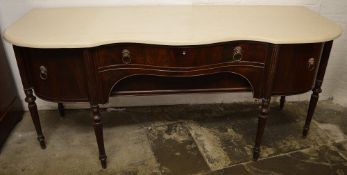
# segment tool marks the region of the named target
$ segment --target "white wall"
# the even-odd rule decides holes
[[[73,6],[98,6],[121,5],[191,5],[217,4],[219,5],[228,4],[246,4],[252,5],[257,4],[274,5],[301,5],[306,6],[337,22],[346,30],[347,26],[347,0],[112,0],[32,0],[0,0],[0,25],[1,33],[8,26],[21,16],[34,7],[50,7]],[[109,106],[128,106],[149,105],[172,104],[179,104],[186,103],[190,104],[197,103],[222,103],[238,101],[253,101],[252,97],[250,93],[229,94],[221,93],[217,94],[169,95],[142,97],[130,97],[132,96],[111,98]],[[347,35],[343,34],[340,38],[336,40],[333,49],[331,58],[329,63],[323,88],[323,92],[320,99],[324,99],[333,98],[335,102],[347,106],[347,76],[343,76],[347,73],[347,64],[345,60],[347,56]],[[11,45],[4,41],[5,43],[5,48],[21,99],[25,99],[20,78],[13,51]],[[37,100],[39,109],[55,109],[57,104]],[[289,97],[289,100],[305,100],[309,99],[310,92],[302,95]],[[81,103],[79,104],[68,104],[68,108],[88,107],[88,104]]]

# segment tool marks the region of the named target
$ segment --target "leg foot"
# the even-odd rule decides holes
[[[101,164],[102,168],[105,169],[107,168],[107,163],[106,158],[107,160],[106,154],[105,157],[99,157]]]
[[[254,147],[253,150],[253,160],[256,161],[258,160],[260,153],[260,151],[258,147]]]
[[[281,96],[280,101],[280,109],[283,110],[285,102],[285,96]]]
[[[96,137],[98,147],[99,151],[99,158],[101,162],[102,168],[106,168],[107,166],[107,157],[105,152],[103,136],[103,128],[101,120],[101,114],[100,116],[99,106],[97,105],[91,107],[92,109],[93,118],[94,122],[94,129]]]
[[[309,128],[309,127],[304,126],[303,131],[303,138],[306,138],[308,134]]]
[[[303,137],[306,138],[309,130],[311,121],[317,104],[319,97],[319,93],[321,93],[321,86],[322,82],[318,80],[316,82],[315,88],[313,89],[313,93],[312,93],[310,101],[307,115],[305,123],[303,130]]]
[[[38,140],[40,144],[41,149],[46,149],[46,145],[44,137],[43,136],[41,137],[37,137]]]
[[[58,103],[58,111],[61,117],[65,116],[65,109],[63,104],[62,103]]]
[[[267,119],[269,110],[269,107],[270,99],[263,99],[262,102],[261,110],[260,114],[258,118],[258,125],[257,132],[256,136],[255,145],[253,149],[253,159],[256,160],[259,158],[260,152],[260,147],[262,138],[266,124]]]
[[[45,149],[46,147],[44,135],[43,135],[39,118],[39,116],[36,103],[35,102],[36,98],[33,94],[33,93],[32,89],[25,89],[25,92],[26,96],[25,100],[28,104],[28,106],[31,116],[32,119],[37,133],[37,138],[39,142],[42,149]]]

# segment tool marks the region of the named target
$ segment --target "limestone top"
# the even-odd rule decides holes
[[[335,23],[304,7],[294,6],[117,6],[115,7],[82,7],[33,9],[9,27],[4,33],[5,39],[14,45],[37,48],[77,48],[92,47],[107,44],[125,42],[171,45],[195,45],[237,40],[250,40],[281,44],[308,43],[329,41],[338,37],[342,32],[340,27]]]

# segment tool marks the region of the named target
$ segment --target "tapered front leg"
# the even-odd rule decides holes
[[[33,94],[33,90],[31,89],[25,89],[25,92],[26,96],[25,100],[28,104],[28,106],[31,116],[32,119],[37,133],[37,138],[39,142],[42,149],[44,149],[46,148],[45,139],[43,135],[39,118],[39,116],[36,103],[35,102],[36,98]]]
[[[285,96],[281,96],[280,99],[280,109],[282,110],[284,108],[285,100]]]
[[[313,90],[312,90],[313,92],[311,96],[311,97],[308,110],[306,119],[303,131],[303,137],[307,137],[307,136],[310,126],[311,121],[317,104],[319,98],[319,94],[323,91],[321,89],[322,81],[318,80],[317,79],[315,86]]]
[[[65,116],[65,109],[63,104],[62,103],[58,103],[58,111],[60,116],[63,117]]]
[[[318,69],[318,70],[314,87],[312,90],[313,92],[311,96],[311,97],[308,110],[306,119],[303,131],[303,137],[307,137],[307,136],[310,126],[311,121],[317,104],[319,97],[319,95],[322,91],[321,87],[322,85],[329,58],[333,42],[331,41],[324,43],[323,51]]]
[[[253,158],[255,161],[259,158],[260,152],[260,147],[262,138],[266,124],[267,119],[269,111],[269,107],[270,99],[263,99],[262,102],[259,118],[258,116],[258,126],[256,136],[255,145],[253,149]]]
[[[90,107],[92,108],[92,112],[94,123],[94,129],[98,146],[99,152],[99,158],[101,162],[102,168],[104,168],[104,170],[107,166],[107,162],[106,161],[107,157],[105,152],[103,134],[103,126],[101,121],[101,117],[98,104],[97,105]]]

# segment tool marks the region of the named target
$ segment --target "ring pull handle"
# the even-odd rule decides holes
[[[315,66],[316,62],[315,64],[315,58],[309,58],[307,63],[307,67],[309,71],[311,71],[315,70]]]
[[[242,54],[243,50],[241,46],[236,46],[233,51],[233,55],[232,60],[235,61],[240,61],[241,60],[243,55]]]
[[[40,75],[39,75],[42,80],[46,80],[48,76],[47,72],[47,68],[44,66],[40,66]]]
[[[122,52],[122,60],[124,64],[130,64],[131,62],[131,58],[130,51],[127,49],[123,49]]]

